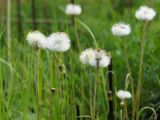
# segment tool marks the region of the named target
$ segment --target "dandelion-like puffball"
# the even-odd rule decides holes
[[[141,21],[145,20],[143,21],[149,21],[153,19],[156,15],[156,11],[153,9],[146,6],[142,6],[136,11],[135,16],[138,20],[143,20]]]
[[[96,50],[94,50],[95,58],[90,60],[89,63],[91,66],[95,67],[99,66],[97,67],[107,67],[110,63],[110,57],[106,55],[108,54],[103,50],[99,49],[98,49]]]
[[[126,36],[130,34],[131,30],[131,28],[129,24],[121,23],[117,23],[113,25],[111,30],[113,35],[118,36]]]
[[[117,93],[118,98],[122,100],[131,98],[131,93],[127,91],[121,90],[120,89]]]
[[[64,52],[66,51],[70,48],[70,44],[71,45],[69,36],[65,33],[63,32],[55,32],[57,33],[52,33],[48,38],[48,45],[47,45],[49,50],[59,52]]]
[[[27,36],[27,40],[29,44],[29,45],[40,48],[46,48],[46,36],[41,33],[42,32],[36,31],[32,31],[34,32],[29,32]]]
[[[92,48],[88,48],[90,49],[87,49],[83,51],[82,52],[80,56],[80,59],[83,64],[89,64],[89,61],[91,61],[91,59],[95,59],[95,52]]]
[[[94,67],[107,67],[110,63],[110,57],[106,55],[108,54],[103,50],[99,49],[95,50],[91,48],[85,50],[81,53],[80,58],[81,62],[84,64],[88,64]]]
[[[82,6],[73,4],[69,4],[66,6],[65,13],[68,15],[80,15],[82,11],[81,7]]]

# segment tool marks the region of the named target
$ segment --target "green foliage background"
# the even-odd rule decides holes
[[[136,20],[134,15],[137,8],[142,5],[147,5],[153,7],[157,12],[157,16],[149,25],[146,36],[145,43],[144,72],[144,79],[142,83],[141,102],[141,106],[150,105],[154,106],[156,109],[159,104],[160,95],[159,92],[160,87],[158,83],[158,76],[160,76],[160,52],[159,54],[160,46],[160,18],[159,14],[160,8],[160,0],[76,0],[76,3],[81,4],[83,12],[78,18],[86,24],[91,29],[95,36],[99,47],[111,52],[113,59],[114,72],[116,76],[117,84],[115,84],[116,89],[124,89],[124,83],[127,72],[121,43],[119,38],[112,36],[111,29],[112,25],[117,22],[125,22],[130,24],[132,29],[131,35],[127,36],[125,39],[127,46],[129,56],[129,60],[132,70],[136,87],[136,83],[139,61],[140,41],[142,22]],[[29,31],[33,31],[32,22],[25,22],[31,19],[31,0],[22,0],[22,19],[23,29],[20,42],[18,40],[17,22],[14,22],[17,17],[16,5],[16,1],[12,0],[12,15],[11,19],[13,20],[11,25],[12,37],[11,58],[11,63],[8,62],[7,47],[6,21],[4,20],[6,17],[6,1],[3,1],[2,17],[0,24],[0,107],[0,119],[3,120],[11,118],[17,120],[24,119],[29,120],[34,119],[35,115],[34,109],[36,104],[35,101],[34,86],[33,81],[35,76],[34,72],[35,68],[35,62],[34,64],[35,54],[34,49],[27,44],[26,40],[26,36]],[[69,100],[74,101],[80,105],[81,112],[84,116],[88,114],[88,105],[86,100],[89,96],[88,90],[89,80],[94,78],[96,75],[96,71],[88,66],[84,67],[80,62],[79,57],[79,52],[77,48],[76,37],[76,33],[72,27],[68,26],[69,19],[62,10],[69,1],[63,0],[36,0],[36,17],[39,19],[48,19],[52,21],[52,23],[38,23],[38,29],[47,36],[53,32],[59,31],[63,31],[68,33],[72,41],[72,46],[71,50],[63,54],[62,57],[66,66],[68,79],[63,83],[73,87],[72,81],[74,84],[74,91],[67,90],[66,95]],[[43,87],[41,109],[41,119],[46,119],[60,120],[61,116],[59,112],[59,96],[52,98],[53,97],[50,92],[50,88],[57,87],[59,81],[56,81],[57,76],[56,71],[51,68],[58,68],[54,61],[54,55],[58,55],[43,49],[41,52],[41,59],[40,66],[43,83]],[[82,51],[87,48],[93,47],[93,40],[87,31],[77,22],[76,23],[79,33],[79,39]],[[103,93],[100,88],[99,92],[100,96],[100,100],[98,101],[100,114],[100,119],[103,120],[106,118],[107,110],[106,108],[107,104],[104,99]],[[49,105],[52,100],[54,105],[55,105],[53,118],[49,118],[50,110]],[[69,106],[67,103],[66,108],[70,113],[75,112],[75,106]],[[119,102],[117,99],[117,110],[119,110]],[[131,100],[129,100],[129,109],[130,111],[131,104]],[[85,90],[82,95],[81,86]],[[93,74],[89,75],[90,68]],[[106,82],[107,84],[107,77],[105,77]],[[82,73],[82,77],[78,76]]]

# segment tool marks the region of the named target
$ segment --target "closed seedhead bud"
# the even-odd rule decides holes
[[[51,88],[52,95],[55,95],[56,91],[56,89],[55,88]]]
[[[109,90],[107,95],[109,100],[112,100],[112,91]]]

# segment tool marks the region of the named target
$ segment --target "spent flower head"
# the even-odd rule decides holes
[[[26,39],[29,44],[30,45],[36,47],[41,48],[43,48],[41,49],[46,48],[47,41],[45,40],[47,39],[45,35],[38,31],[32,31],[34,32],[29,32],[27,35],[27,39]]]
[[[48,44],[47,45],[49,50],[59,52],[64,52],[68,50],[70,48],[71,44],[69,36],[65,33],[63,32],[55,32],[57,33],[52,33],[48,38]]]
[[[98,49],[95,50],[91,48],[89,49],[87,49],[81,53],[80,58],[81,62],[84,64],[88,64],[94,67],[107,67],[110,63],[110,58],[104,50]]]
[[[147,21],[151,21],[156,15],[156,11],[153,9],[147,6],[142,6],[135,12],[135,16],[138,20]]]
[[[130,34],[131,30],[131,28],[129,24],[121,23],[117,23],[113,25],[111,29],[113,35],[118,36],[126,36]]]
[[[66,14],[69,15],[80,15],[82,11],[81,6],[79,5],[71,4],[71,3],[67,5],[65,11]]]
[[[89,48],[81,52],[80,57],[81,62],[84,64],[89,64],[89,61],[92,61],[90,60],[95,58],[95,54],[93,49],[91,48]]]

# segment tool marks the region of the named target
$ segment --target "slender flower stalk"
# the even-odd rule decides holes
[[[127,99],[131,98],[131,93],[125,90],[120,90],[117,92],[117,96],[121,101],[120,105],[121,107],[121,112],[120,110],[121,118],[123,120],[128,120],[128,114],[126,100]]]
[[[45,34],[44,36],[41,32],[37,31],[32,31],[34,32],[29,32],[27,36],[27,40],[28,44],[34,47],[35,49],[35,56],[36,54],[35,59],[35,78],[36,94],[36,120],[37,120],[41,119],[38,117],[40,117],[39,112],[41,100],[42,92],[42,75],[40,67],[40,63],[41,59],[40,53],[41,49],[47,48],[46,47],[46,39]]]
[[[135,12],[135,16],[138,20],[143,21],[144,21],[143,23],[142,34],[140,44],[140,61],[138,75],[138,84],[136,89],[135,102],[135,109],[133,111],[133,118],[135,119],[138,113],[140,105],[140,97],[141,89],[141,85],[143,78],[143,69],[144,57],[144,53],[145,39],[146,29],[149,21],[151,21],[156,15],[156,11],[154,9],[147,6],[142,6]]]
[[[48,42],[47,40],[47,45],[46,45],[48,49],[54,52],[55,52],[59,53],[55,55],[55,59],[57,60],[58,66],[57,74],[58,74],[59,87],[60,91],[61,105],[61,111],[62,119],[64,120],[66,119],[65,108],[65,93],[64,95],[65,89],[67,92],[67,90],[64,85],[65,79],[65,72],[66,74],[65,64],[64,66],[62,59],[63,61],[63,55],[60,53],[68,51],[71,45],[70,42],[71,44],[70,40],[71,41],[69,37],[66,33],[62,32],[55,32],[57,33],[53,33],[47,38]]]
[[[35,5],[35,0],[31,0],[32,12],[32,19],[33,29],[36,30],[37,29],[36,16],[36,5],[35,7],[36,3]]]
[[[132,75],[131,67],[130,67],[128,55],[127,48],[124,38],[124,36],[126,36],[130,34],[131,33],[131,29],[130,25],[123,23],[116,23],[118,24],[114,24],[111,30],[113,35],[121,37],[122,40],[121,41],[123,46],[124,56],[125,61],[128,73],[129,73],[129,78],[130,76],[131,81],[132,95],[134,96],[134,81]],[[133,96],[132,99],[132,106],[133,110],[135,108],[134,105],[135,107],[134,102],[134,98]]]
[[[35,73],[36,75],[35,78],[36,83],[35,81],[36,85],[36,106],[37,104],[36,109],[36,120],[39,120],[40,118],[40,112],[39,114],[40,106],[41,99],[42,89],[42,82],[40,70],[39,68],[40,64],[40,49],[39,48],[35,48],[36,53],[36,57],[35,66],[36,64],[35,70],[36,68]]]
[[[8,40],[7,44],[8,50],[7,48],[8,52],[7,50],[8,54],[8,59],[10,63],[11,61],[11,0],[7,0],[7,38]]]
[[[143,77],[143,70],[144,56],[144,51],[145,39],[145,35],[146,31],[145,33],[148,24],[147,23],[149,22],[145,22],[143,26],[141,39],[140,44],[141,49],[140,54],[140,61],[138,75],[138,80],[136,92],[135,101],[135,116],[136,116],[140,106],[140,100],[141,86],[142,81]]]
[[[81,14],[82,10],[80,5],[76,5],[74,2],[74,0],[71,0],[71,3],[66,6],[65,12],[69,17],[70,15],[71,21],[71,25],[74,26],[75,24],[75,16],[77,16]]]
[[[110,56],[108,56],[106,52],[103,50],[99,49],[95,49],[95,50],[91,48],[89,49],[87,49],[83,51],[82,52],[80,56],[80,59],[83,64],[88,64],[93,67],[96,67],[98,75],[96,80],[94,80],[92,86],[91,84],[91,88],[94,88],[90,91],[93,91],[89,94],[92,94],[92,106],[94,107],[91,107],[92,112],[91,113],[92,120],[94,120],[96,116],[96,105],[97,89],[97,85],[101,78],[99,78],[99,75],[101,71],[100,72],[100,68],[104,68],[108,67],[108,66],[110,63]]]

